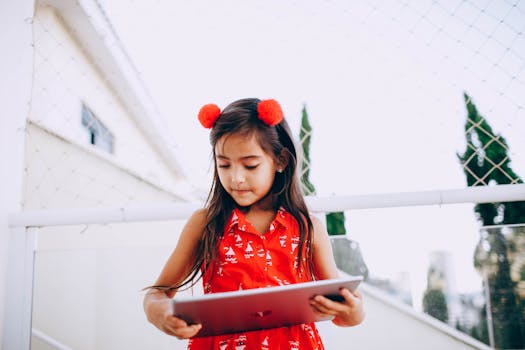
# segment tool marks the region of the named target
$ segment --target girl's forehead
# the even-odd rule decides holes
[[[265,153],[257,137],[253,133],[248,135],[242,134],[227,134],[222,136],[217,142],[215,146],[215,153],[217,154],[226,155],[226,153]]]

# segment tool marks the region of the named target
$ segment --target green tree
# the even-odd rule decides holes
[[[474,254],[474,265],[487,276],[484,288],[488,288],[490,295],[491,314],[493,321],[494,338],[496,347],[504,349],[515,349],[525,347],[525,339],[523,333],[523,313],[520,309],[514,283],[511,278],[506,239],[499,228],[488,229],[486,236],[480,238]],[[506,140],[500,135],[496,135],[484,117],[479,114],[470,97],[465,92],[464,97],[468,114],[465,126],[465,133],[467,140],[467,146],[464,153],[458,157],[463,167],[468,186],[485,186],[491,184],[513,184],[523,182],[511,169]],[[525,218],[525,211],[524,202],[510,202],[506,203],[480,203],[475,206],[475,211],[478,219],[484,226],[522,222]]]
[[[448,309],[445,295],[441,289],[432,288],[426,290],[423,297],[423,308],[424,312],[445,323],[448,321]]]
[[[344,212],[334,212],[326,214],[327,230],[330,235],[345,235],[346,233],[345,222],[345,216]]]
[[[311,141],[312,129],[309,120],[306,105],[303,105],[302,112],[302,116],[300,132],[300,141],[302,149],[303,155],[303,161],[301,165],[301,187],[303,192],[305,196],[311,195],[315,195],[316,191],[314,185],[311,183],[309,178],[310,174],[310,166],[311,162],[310,157],[310,145]]]

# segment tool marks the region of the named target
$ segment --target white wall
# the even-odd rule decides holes
[[[0,57],[0,101],[2,101],[2,109],[0,117],[0,156],[1,162],[0,195],[0,344],[4,344],[4,333],[13,331],[13,329],[5,330],[4,326],[9,327],[15,325],[5,324],[6,310],[6,289],[9,283],[7,277],[8,255],[11,245],[9,238],[11,232],[8,228],[8,214],[19,211],[21,206],[22,190],[24,126],[27,117],[31,90],[32,66],[32,37],[31,18],[33,14],[33,0],[0,1],[0,46],[2,50]]]
[[[479,342],[425,314],[419,314],[409,307],[395,300],[373,287],[363,284],[360,289],[363,294],[364,306],[366,314],[364,322],[358,326],[349,328],[337,327],[328,322],[319,323],[319,329],[327,349],[356,349],[379,350],[387,349],[394,350],[417,350],[421,349],[430,350],[464,350],[481,349],[488,350],[489,347]]]
[[[72,141],[90,144],[81,125],[81,105],[83,101],[114,135],[114,157],[116,161],[128,167],[153,182],[170,189],[174,189],[176,185],[173,174],[129,115],[124,104],[120,101],[99,70],[93,64],[79,43],[75,41],[68,28],[51,6],[37,6],[34,23],[35,57],[34,83],[30,117],[32,121],[43,126]]]
[[[40,240],[35,262],[35,286],[33,306],[33,327],[72,349],[167,349],[186,349],[186,342],[166,335],[147,322],[142,308],[143,288],[153,283],[175,245],[184,222],[180,221],[103,225],[48,227],[41,229],[39,233]],[[48,349],[45,345],[33,337],[32,350]],[[201,288],[196,288],[194,293],[202,293]]]
[[[158,187],[133,173],[128,169],[117,166],[111,158],[103,152],[86,146],[75,144],[30,122],[27,127],[25,177],[23,206],[25,210],[42,209],[55,209],[85,207],[94,207],[137,206],[159,202],[167,202],[180,201],[177,195]]]
[[[142,308],[142,288],[152,284],[165,261],[175,246],[184,221],[127,223],[125,224],[46,227],[38,230],[38,242],[35,260],[35,271],[32,318],[34,328],[61,343],[74,349],[145,349],[154,344],[157,349],[185,349],[185,343],[164,335],[146,321]],[[23,204],[26,210],[46,208],[68,208],[98,206],[131,206],[157,202],[178,201],[176,196],[157,187],[108,161],[103,155],[82,146],[74,144],[30,122],[27,128],[26,147],[27,151],[26,194]],[[32,349],[48,349],[47,345],[33,336]],[[51,173],[48,164],[53,164]]]

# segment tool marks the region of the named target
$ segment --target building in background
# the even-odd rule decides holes
[[[35,11],[32,21],[34,45],[34,67],[30,105],[25,130],[24,174],[22,207],[24,211],[81,208],[120,208],[201,200],[185,175],[184,166],[179,163],[174,142],[137,72],[127,55],[104,12],[96,1],[73,2],[44,0],[35,2]],[[111,329],[118,323],[127,331],[144,325],[140,290],[153,282],[163,260],[175,245],[183,223],[173,221],[162,223],[69,226],[38,228],[38,248],[35,255],[32,301],[32,349],[46,349],[53,341],[74,349],[102,348],[108,344],[116,348],[135,341],[115,337]],[[114,306],[120,303],[136,306],[125,312],[115,312]],[[158,334],[153,332],[141,337],[145,343],[154,343]],[[163,339],[172,347],[176,339]],[[147,272],[139,275],[141,267]]]
[[[155,202],[194,200],[193,191],[176,156],[176,149],[171,135],[167,134],[165,125],[138,74],[101,8],[94,3],[81,3],[45,0],[37,1],[33,20],[34,36],[34,74],[30,110],[26,131],[25,184],[24,209],[39,209],[108,206],[131,206]]]

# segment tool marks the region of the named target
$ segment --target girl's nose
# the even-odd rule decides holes
[[[245,176],[243,171],[241,170],[237,170],[232,173],[232,180],[233,184],[239,184],[245,182]]]

